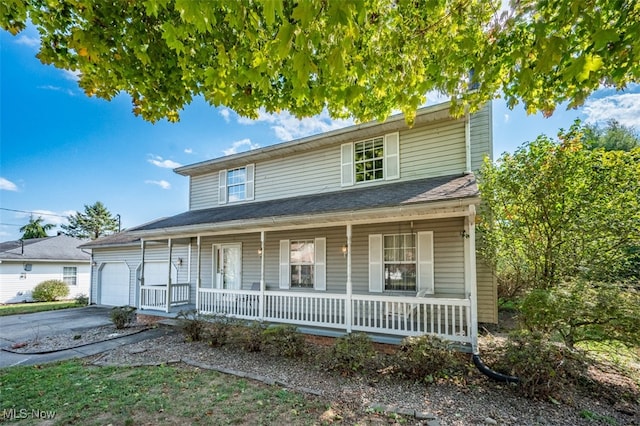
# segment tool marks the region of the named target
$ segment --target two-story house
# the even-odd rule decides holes
[[[449,103],[419,109],[414,126],[408,127],[403,116],[394,116],[382,123],[372,122],[177,168],[176,172],[190,179],[189,211],[86,244],[93,250],[92,302],[107,305],[133,305],[146,312],[174,312],[190,305],[205,313],[221,313],[240,318],[294,324],[312,332],[367,332],[378,338],[432,333],[475,347],[478,322],[497,322],[496,284],[490,269],[476,256],[475,235],[476,206],[481,202],[473,170],[478,170],[484,157],[492,155],[491,105],[474,114],[454,120],[449,113]]]

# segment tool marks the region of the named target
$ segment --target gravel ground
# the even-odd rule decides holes
[[[108,364],[129,365],[185,361],[191,365],[210,366],[216,369],[229,370],[266,378],[271,383],[316,394],[329,401],[338,402],[338,408],[366,416],[368,410],[377,410],[381,407],[392,407],[397,412],[428,414],[437,417],[437,422],[408,418],[408,424],[473,425],[482,424],[523,425],[588,425],[601,424],[640,425],[640,407],[625,405],[622,411],[602,401],[576,395],[566,398],[571,404],[534,401],[517,396],[507,385],[497,384],[474,372],[466,383],[444,382],[428,386],[399,380],[344,377],[303,361],[280,358],[261,353],[251,353],[225,347],[213,348],[204,343],[186,343],[181,333],[157,338],[119,348],[102,355],[95,363],[102,365]]]

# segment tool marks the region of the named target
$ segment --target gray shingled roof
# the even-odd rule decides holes
[[[250,203],[228,205],[207,209],[189,211],[136,228],[136,231],[140,231],[242,220],[248,220],[269,217],[307,215],[363,210],[376,208],[389,207],[473,197],[480,195],[474,174],[466,174],[408,181],[304,196]]]
[[[78,248],[85,241],[64,235],[32,239],[11,241],[0,243],[0,260],[35,260],[58,261],[90,261],[90,254]]]

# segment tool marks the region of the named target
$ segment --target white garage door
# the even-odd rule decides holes
[[[124,263],[108,263],[103,266],[100,273],[101,283],[100,300],[100,304],[112,306],[120,306],[129,305],[129,284],[130,274],[128,266]]]

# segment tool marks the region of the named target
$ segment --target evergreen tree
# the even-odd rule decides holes
[[[32,217],[26,225],[20,228],[20,230],[23,234],[22,238],[23,240],[36,238],[43,238],[48,236],[47,231],[56,227],[52,224],[47,224],[43,223],[43,218],[39,216],[36,220]]]
[[[85,204],[83,213],[78,212],[68,217],[69,225],[60,225],[66,235],[82,239],[90,238],[95,239],[105,235],[108,235],[119,231],[118,221],[100,201],[90,206]]]

